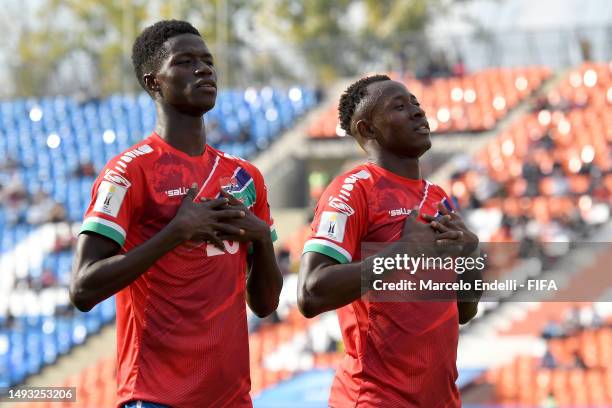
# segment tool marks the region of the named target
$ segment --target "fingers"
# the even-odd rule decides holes
[[[218,221],[222,220],[226,220],[238,218],[244,218],[246,215],[245,211],[239,210],[218,210],[213,213],[213,217]]]
[[[444,217],[448,217],[449,220],[455,222],[456,224],[463,223],[463,221],[460,215],[455,211],[449,210],[449,208],[445,205],[443,201],[438,202],[438,210]]]
[[[184,198],[184,200],[186,200],[193,201],[197,193],[197,190],[198,186],[197,182],[194,182],[187,192]]]
[[[444,215],[439,217],[435,221],[448,227],[452,227],[451,219],[451,215]]]
[[[222,234],[219,234],[220,239],[225,239],[224,235],[238,236],[243,235],[245,234],[245,230],[241,228],[232,225],[220,223],[216,223],[212,225],[212,226],[214,230],[221,233]]]
[[[206,239],[209,243],[211,243],[220,250],[225,251],[225,247],[223,243],[223,240],[214,230],[212,234],[207,234]]]
[[[438,212],[443,215],[449,215],[450,213],[449,211],[443,203],[441,200],[438,204]]]
[[[463,225],[463,221],[460,215],[456,212],[452,212],[449,216],[451,220],[452,221],[457,224]]]
[[[243,203],[231,194],[226,191],[222,188],[221,187],[220,192],[221,196],[227,198],[230,203],[234,205],[238,205]]]
[[[221,234],[223,235],[219,235],[219,238],[226,241],[242,242],[246,242],[250,240],[246,239],[244,235],[234,234]]]
[[[425,213],[421,215],[423,219],[424,219],[429,222],[436,220],[437,219],[433,216]]]
[[[451,230],[449,227],[449,226],[443,224],[443,223],[436,221],[432,221],[430,224],[431,227],[436,231],[442,233],[444,233]]]
[[[445,249],[446,250],[451,250],[451,252],[459,254],[462,251],[463,245],[459,244],[457,241],[453,240],[445,239],[447,240],[440,240],[436,241],[436,245]]]
[[[443,233],[436,236],[436,240],[443,240],[447,239],[456,240],[460,239],[464,236],[462,231],[457,231],[447,230],[449,231]]]
[[[406,218],[405,223],[414,222],[416,222],[419,214],[418,215],[419,211],[417,207],[414,207]]]
[[[222,206],[227,204],[229,199],[225,198],[220,198],[214,199],[204,198],[204,197],[200,199],[202,201],[211,208],[214,209]]]
[[[460,251],[463,246],[461,239],[463,236],[463,231],[449,231],[441,234],[436,237],[436,245],[441,247],[445,247],[448,249],[453,249],[456,251]]]

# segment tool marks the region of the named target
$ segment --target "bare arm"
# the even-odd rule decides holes
[[[457,304],[459,315],[459,324],[467,324],[472,318],[474,318],[478,311],[478,304],[483,291],[472,290],[468,291],[464,291],[457,294],[458,297]],[[475,280],[483,280],[482,272],[478,269],[468,269],[461,275],[457,277],[465,282],[469,282],[473,289]],[[478,250],[471,256],[478,256]]]
[[[342,265],[326,255],[314,252],[308,252],[303,255],[298,278],[298,306],[305,317],[311,318],[323,312],[339,308],[352,302],[362,296],[362,279],[369,279],[361,271],[373,271],[373,257],[394,257],[398,254],[405,254],[411,257],[417,257],[422,254],[434,255],[436,235],[434,230],[428,225],[416,221],[417,213],[414,209],[406,219],[402,236],[398,242],[391,244],[377,254],[360,261]],[[450,239],[458,233],[452,232],[447,235]],[[386,275],[377,275],[377,280]]]
[[[279,298],[283,283],[282,276],[277,264],[273,246],[268,227],[266,223],[267,236],[261,240],[253,242],[253,251],[246,287],[246,298],[250,308],[259,317],[264,317],[272,313],[278,306]]]
[[[215,230],[234,230],[219,222],[224,219],[239,218],[245,216],[241,211],[220,209],[227,203],[227,199],[222,198],[204,203],[193,203],[197,188],[192,187],[186,195],[173,220],[153,237],[139,246],[121,255],[119,245],[110,239],[94,233],[82,233],[78,238],[70,282],[70,297],[74,305],[81,311],[89,311],[98,303],[111,296],[127,286],[149,269],[157,260],[183,242],[190,240],[209,240],[222,249],[224,243],[215,235]]]
[[[119,254],[120,249],[118,244],[110,239],[95,233],[84,233],[79,235],[74,260],[70,285],[70,295],[72,303],[81,311],[89,311],[98,303],[111,296],[127,286],[149,269],[158,259],[181,243],[182,239],[173,226],[169,225],[148,241],[125,254]]]
[[[308,252],[302,255],[298,278],[298,291],[297,296],[299,309],[305,317],[310,318],[326,311],[337,309],[350,303],[362,296],[362,268],[366,268],[369,258],[363,261],[346,264],[341,264],[329,256],[315,252]]]
[[[220,238],[244,242],[253,242],[253,252],[249,259],[249,268],[246,285],[246,301],[253,312],[259,317],[264,317],[272,313],[277,308],[280,294],[283,284],[282,276],[277,263],[269,227],[267,223],[245,207],[242,203],[230,194],[222,190],[220,194],[229,201],[229,208],[243,211],[247,215],[243,218],[231,220],[231,225],[240,229],[239,234],[231,234],[221,235]]]

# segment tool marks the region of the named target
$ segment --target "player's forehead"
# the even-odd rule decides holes
[[[369,94],[372,95],[376,106],[380,106],[388,103],[396,99],[403,99],[416,100],[416,98],[406,87],[403,83],[392,80],[376,82],[369,85],[367,89]]]
[[[164,44],[164,49],[169,57],[181,54],[187,54],[202,55],[206,54],[210,55],[210,51],[201,36],[189,33],[182,34],[169,38]]]

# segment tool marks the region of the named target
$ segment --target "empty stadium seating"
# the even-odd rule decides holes
[[[503,404],[516,404],[524,406],[538,406],[548,397],[553,398],[558,407],[580,406],[599,407],[612,405],[612,327],[603,327],[598,329],[585,330],[566,338],[552,339],[548,341],[548,348],[557,362],[558,367],[554,368],[541,367],[541,358],[529,356],[519,356],[510,364],[490,371],[487,375],[487,381],[495,385],[495,390],[498,401]],[[580,356],[586,367],[582,368],[575,365],[576,355]]]
[[[478,202],[477,206],[498,211],[506,217],[517,217],[525,216],[542,224],[547,224],[554,220],[568,219],[578,210],[586,223],[598,224],[609,220],[609,205],[612,199],[610,154],[612,116],[609,107],[612,103],[612,99],[605,101],[592,95],[605,95],[610,86],[610,74],[612,67],[608,64],[586,64],[578,69],[570,72],[557,87],[549,92],[545,107],[539,107],[532,113],[520,117],[510,127],[488,143],[477,155],[475,162],[467,169],[454,177],[450,185],[451,192],[458,200],[462,207],[469,209],[474,207],[474,198]],[[583,90],[586,96],[577,103],[576,98]]]
[[[61,315],[32,315],[16,317],[11,325],[7,328],[0,330],[0,387],[6,387],[18,384],[24,381],[27,376],[35,374],[45,365],[54,363],[58,357],[69,352],[72,347],[83,343],[87,336],[98,332],[103,325],[114,321],[115,312],[113,299],[108,299],[95,307],[89,313],[67,312]]]
[[[441,78],[428,83],[409,78],[399,78],[396,74],[391,77],[405,83],[407,87],[419,100],[428,117],[432,132],[440,133],[451,132],[477,132],[493,128],[498,120],[504,117],[511,109],[537,89],[550,75],[550,70],[542,67],[529,67],[525,68],[494,68],[459,77]],[[332,106],[309,128],[309,135],[313,138],[332,138],[344,135],[338,125],[338,117],[337,106]]]

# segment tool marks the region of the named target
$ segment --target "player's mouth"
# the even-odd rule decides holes
[[[216,91],[217,87],[216,88],[216,83],[212,81],[203,80],[196,82],[196,87],[206,89],[204,90]]]
[[[414,129],[416,133],[427,135],[431,134],[430,133],[430,131],[429,124],[426,122],[423,124]]]

